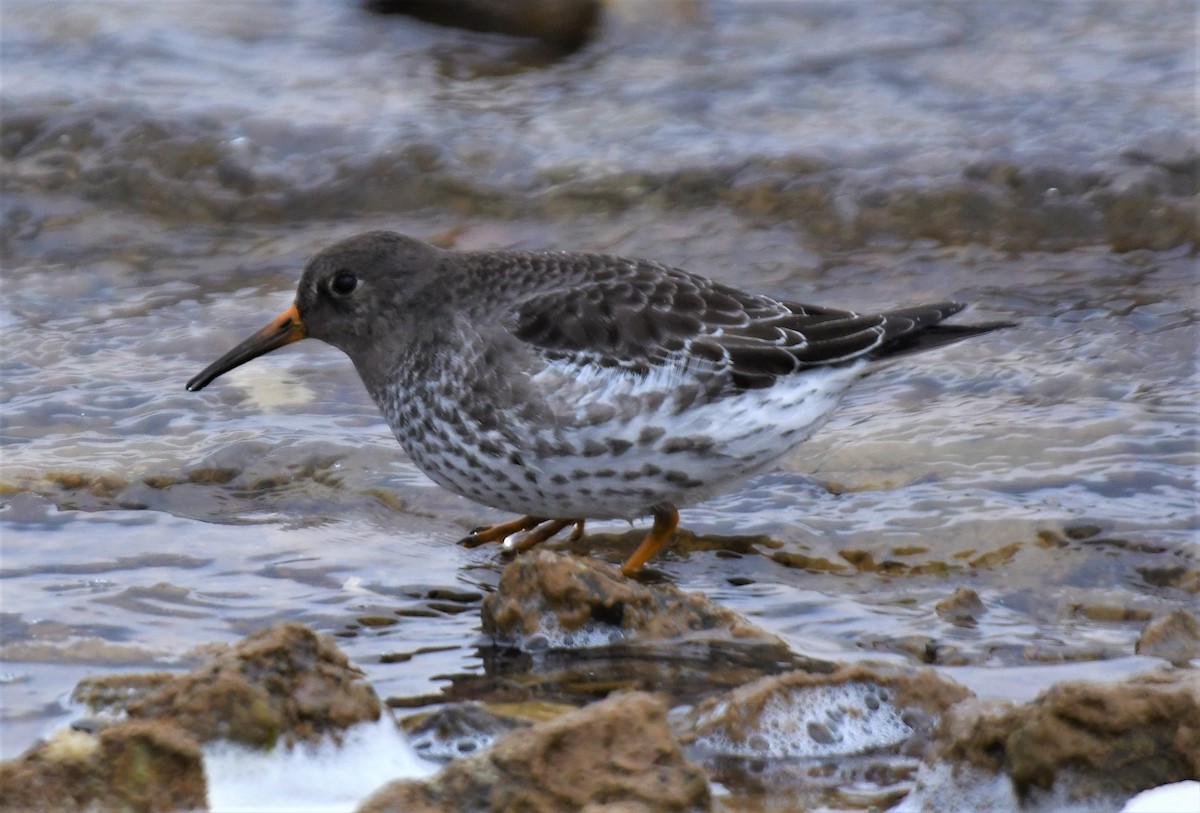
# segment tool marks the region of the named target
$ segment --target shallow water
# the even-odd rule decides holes
[[[1194,606],[1197,588],[1195,168],[1189,3],[995,2],[932,8],[927,4],[715,3],[709,5],[613,3],[600,39],[561,61],[528,65],[508,40],[364,14],[354,3],[307,1],[287,5],[114,2],[45,4],[5,1],[3,116],[2,471],[3,757],[77,713],[63,702],[85,674],[183,665],[195,646],[234,639],[283,617],[335,634],[383,696],[412,700],[491,667],[477,612],[503,564],[495,549],[464,550],[453,541],[496,514],[436,488],[401,454],[344,356],[311,342],[262,358],[196,395],[182,390],[188,377],[286,307],[305,257],[331,240],[367,228],[393,228],[464,247],[591,248],[667,261],[736,285],[794,299],[864,308],[952,295],[978,304],[968,319],[1016,319],[1020,327],[891,365],[860,383],[820,435],[748,485],[683,513],[685,526],[704,534],[769,536],[748,554],[711,549],[656,562],[665,577],[744,613],[806,655],[843,660],[877,656],[940,664],[984,695],[1022,697],[1046,680],[1117,677],[1155,662],[1131,655],[1144,620],[1176,606]],[[932,607],[962,584],[976,588],[989,610],[973,627],[944,622]]]

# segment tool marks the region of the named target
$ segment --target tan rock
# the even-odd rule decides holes
[[[987,772],[1007,772],[1019,797],[1036,788],[1049,791],[1062,773],[1084,784],[1097,794],[1113,794],[1124,797],[1155,786],[1200,776],[1200,673],[1183,671],[1143,676],[1117,683],[1063,682],[1052,687],[1029,704],[1014,707],[1001,704],[966,703],[954,708],[944,717],[927,763],[964,763]]]
[[[187,674],[116,675],[80,681],[73,696],[96,710],[118,710],[137,720],[170,720],[200,742],[222,739],[258,747],[270,747],[280,740],[289,745],[302,741],[316,742],[327,735],[339,741],[342,732],[352,724],[379,719],[381,705],[374,692],[331,639],[298,624],[281,623],[246,638],[236,646],[219,652],[205,665]]]
[[[382,789],[363,803],[358,813],[565,813],[586,810],[596,813],[663,813],[710,810],[710,796],[704,773],[684,757],[667,724],[665,703],[651,694],[636,692],[616,695],[544,723],[503,736],[487,751],[453,762],[432,780],[396,782]]]
[[[797,671],[763,678],[699,703],[680,726],[683,740],[719,754],[747,757],[780,758],[849,754],[887,749],[921,752],[939,716],[954,704],[972,695],[969,690],[929,669],[900,668],[887,665],[858,664],[841,667],[829,675]],[[919,747],[910,746],[909,740],[919,740]]]
[[[1163,658],[1177,666],[1186,666],[1190,660],[1200,658],[1200,623],[1194,615],[1182,609],[1177,609],[1166,615],[1150,622],[1143,630],[1136,644],[1135,650],[1137,654]]]
[[[647,586],[622,576],[616,568],[596,560],[541,550],[521,555],[505,568],[496,592],[484,601],[482,616],[484,633],[509,637],[543,634],[553,639],[565,633],[603,637],[607,635],[614,640],[630,636],[642,641],[689,638],[754,640],[786,649],[782,641],[749,623],[739,615],[710,601],[700,593],[686,593],[670,585]]]
[[[935,606],[935,610],[940,617],[952,623],[966,625],[975,623],[979,617],[986,612],[986,608],[976,591],[968,587],[960,586],[948,597],[938,602]]]
[[[127,813],[174,813],[181,810],[206,810],[206,786],[199,746],[178,727],[162,722],[130,721],[108,727],[96,735],[72,731],[61,732],[46,742],[33,747],[20,757],[0,764],[0,811],[15,813],[97,813],[108,811]]]

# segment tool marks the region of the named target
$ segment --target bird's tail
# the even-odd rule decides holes
[[[941,320],[965,308],[965,303],[944,302],[930,305],[911,307],[885,312],[885,342],[872,355],[876,359],[892,358],[933,349],[997,330],[1015,326],[1013,322],[993,322],[970,325],[952,325],[940,324]]]

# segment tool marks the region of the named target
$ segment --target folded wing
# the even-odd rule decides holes
[[[727,389],[736,391],[770,387],[780,378],[811,368],[932,347],[1000,326],[941,328],[924,343],[918,338],[965,305],[948,302],[866,314],[773,299],[737,290],[679,270],[649,262],[622,261],[615,267],[610,260],[605,267],[610,273],[602,277],[564,275],[562,287],[535,294],[516,304],[503,321],[512,334],[550,359],[586,366],[614,367],[645,375],[658,366],[683,363],[727,379]],[[570,257],[573,267],[579,267],[579,256]]]

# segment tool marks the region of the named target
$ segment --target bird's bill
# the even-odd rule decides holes
[[[192,392],[199,391],[220,376],[253,359],[286,345],[306,338],[307,332],[296,306],[292,305],[289,309],[259,331],[249,337],[211,364],[187,383],[186,389]]]

